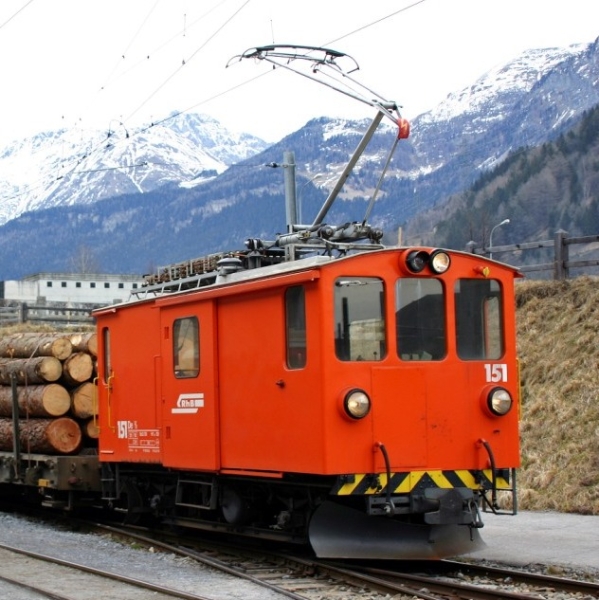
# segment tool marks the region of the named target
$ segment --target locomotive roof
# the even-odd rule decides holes
[[[94,314],[110,311],[116,308],[152,301],[161,298],[179,296],[203,289],[215,289],[258,279],[307,270],[349,257],[350,256],[338,258],[330,256],[313,256],[308,258],[248,269],[242,269],[227,273],[218,270],[198,276],[181,279],[174,282],[167,282],[163,285],[159,284],[138,288],[126,302],[95,310]],[[180,289],[172,290],[167,288],[180,285]]]
[[[364,251],[340,256],[324,255],[317,255],[291,261],[286,261],[253,268],[240,268],[227,272],[227,266],[203,274],[168,282],[139,288],[133,292],[129,300],[118,304],[97,309],[93,311],[94,315],[113,311],[118,308],[135,305],[167,298],[175,298],[200,290],[214,290],[266,278],[273,278],[278,276],[306,271],[342,261],[346,261],[367,254],[377,254],[405,250],[409,248],[396,246],[368,249],[366,245]],[[507,264],[492,261],[482,256],[463,251],[450,250],[449,253],[455,256],[459,255],[487,262],[495,262],[495,266],[513,272],[515,277],[523,276],[517,268]]]

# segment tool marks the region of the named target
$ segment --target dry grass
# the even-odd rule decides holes
[[[599,515],[599,278],[582,277],[564,282],[520,282],[517,288],[518,341],[521,364],[522,394],[521,422],[522,466],[519,474],[520,506],[523,510],[551,510]]]
[[[96,327],[92,324],[79,324],[74,327],[71,325],[59,327],[50,324],[40,323],[38,324],[26,323],[18,324],[4,326],[0,326],[0,337],[8,336],[13,334],[22,333],[61,333],[67,335],[74,333],[94,331]]]

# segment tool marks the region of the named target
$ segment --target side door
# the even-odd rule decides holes
[[[161,381],[163,422],[163,464],[168,467],[215,471],[220,468],[218,391],[217,380],[215,302],[208,300],[203,302],[189,301],[161,307],[162,357]]]

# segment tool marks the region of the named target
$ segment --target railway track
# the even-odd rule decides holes
[[[345,562],[320,560],[299,555],[296,548],[290,553],[268,551],[265,547],[232,545],[201,539],[128,527],[82,523],[70,519],[62,524],[77,528],[77,532],[54,535],[53,542],[42,547],[42,552],[62,556],[59,560],[15,547],[20,541],[10,525],[6,528],[4,541],[12,545],[0,546],[0,579],[30,590],[31,595],[4,594],[7,584],[1,584],[0,597],[29,599],[84,600],[101,597],[117,597],[122,600],[152,597],[158,600],[169,598],[216,599],[238,596],[239,589],[250,590],[242,597],[254,600],[289,598],[297,600],[371,600],[421,598],[425,600],[451,599],[496,600],[500,598],[514,600],[537,598],[561,600],[599,598],[599,583],[517,571],[473,563],[442,561],[421,563],[360,561]],[[126,560],[105,560],[106,552],[119,552],[124,547]],[[102,534],[93,536],[83,535],[71,545],[73,534],[81,533],[81,529]],[[94,569],[70,562],[74,555],[76,561],[103,567]],[[147,564],[165,564],[165,573],[158,573],[160,566],[148,570]],[[185,568],[185,574],[171,571],[173,563]],[[34,547],[24,538],[23,546],[39,551],[39,543]],[[86,560],[86,554],[96,558],[92,561]],[[221,581],[217,588],[210,582]],[[155,554],[150,560],[148,549]],[[57,531],[54,523],[50,531]],[[131,579],[132,572],[139,579]]]
[[[167,588],[150,582],[66,560],[0,543],[0,579],[18,589],[25,590],[42,597],[57,600],[74,600],[95,599],[107,596],[109,588],[118,589],[118,600],[146,600],[150,591],[154,600],[171,600],[175,598],[185,600],[211,600],[204,596]]]
[[[207,566],[236,577],[244,579],[284,597],[295,600],[318,599],[334,600],[344,598],[361,597],[365,589],[365,579],[359,575],[354,579],[345,574],[336,574],[334,569],[319,566],[318,561],[280,553],[253,549],[246,549],[221,543],[214,543],[189,538],[181,539],[163,534],[157,536],[148,532],[142,534],[127,528],[116,527],[99,524],[99,528],[119,536],[131,537],[142,543],[159,547],[163,550],[191,558]],[[379,594],[375,586],[367,585],[370,590],[369,600],[388,600],[388,587],[383,585]]]
[[[554,597],[562,600],[566,598],[599,598],[599,583],[577,580],[521,571],[510,568],[493,567],[452,561],[440,561],[427,567],[428,574],[408,573],[389,569],[359,566],[354,568],[359,572],[372,577],[374,582],[386,581],[413,588],[416,596],[424,598],[459,598],[471,600],[490,600],[507,599],[520,600],[534,598],[550,599]],[[427,595],[421,595],[420,591],[425,591]]]
[[[445,560],[440,563],[448,572],[468,577],[484,578],[491,582],[511,582],[555,590],[560,592],[582,594],[588,597],[599,597],[599,581],[585,581],[571,578],[554,576],[550,575],[481,564]]]
[[[299,600],[309,600],[363,598],[366,593],[369,599],[387,598],[421,598],[425,600],[451,599],[492,600],[504,599],[525,600],[532,598],[583,598],[599,598],[599,583],[575,580],[502,568],[450,561],[443,561],[412,564],[411,568],[427,574],[417,574],[403,571],[406,564],[402,563],[394,570],[363,565],[364,561],[349,563],[324,561],[308,557],[258,550],[249,551],[234,547],[196,542],[171,543],[159,542],[156,538],[121,529],[109,527],[116,535],[133,535],[142,543],[163,544],[166,550],[184,554],[208,566],[251,581],[283,596]]]

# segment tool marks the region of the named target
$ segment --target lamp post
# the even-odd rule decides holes
[[[492,244],[493,232],[499,227],[503,225],[508,224],[510,223],[510,219],[506,218],[491,229],[489,240],[489,257],[491,260],[492,256],[492,251],[491,253]]]

